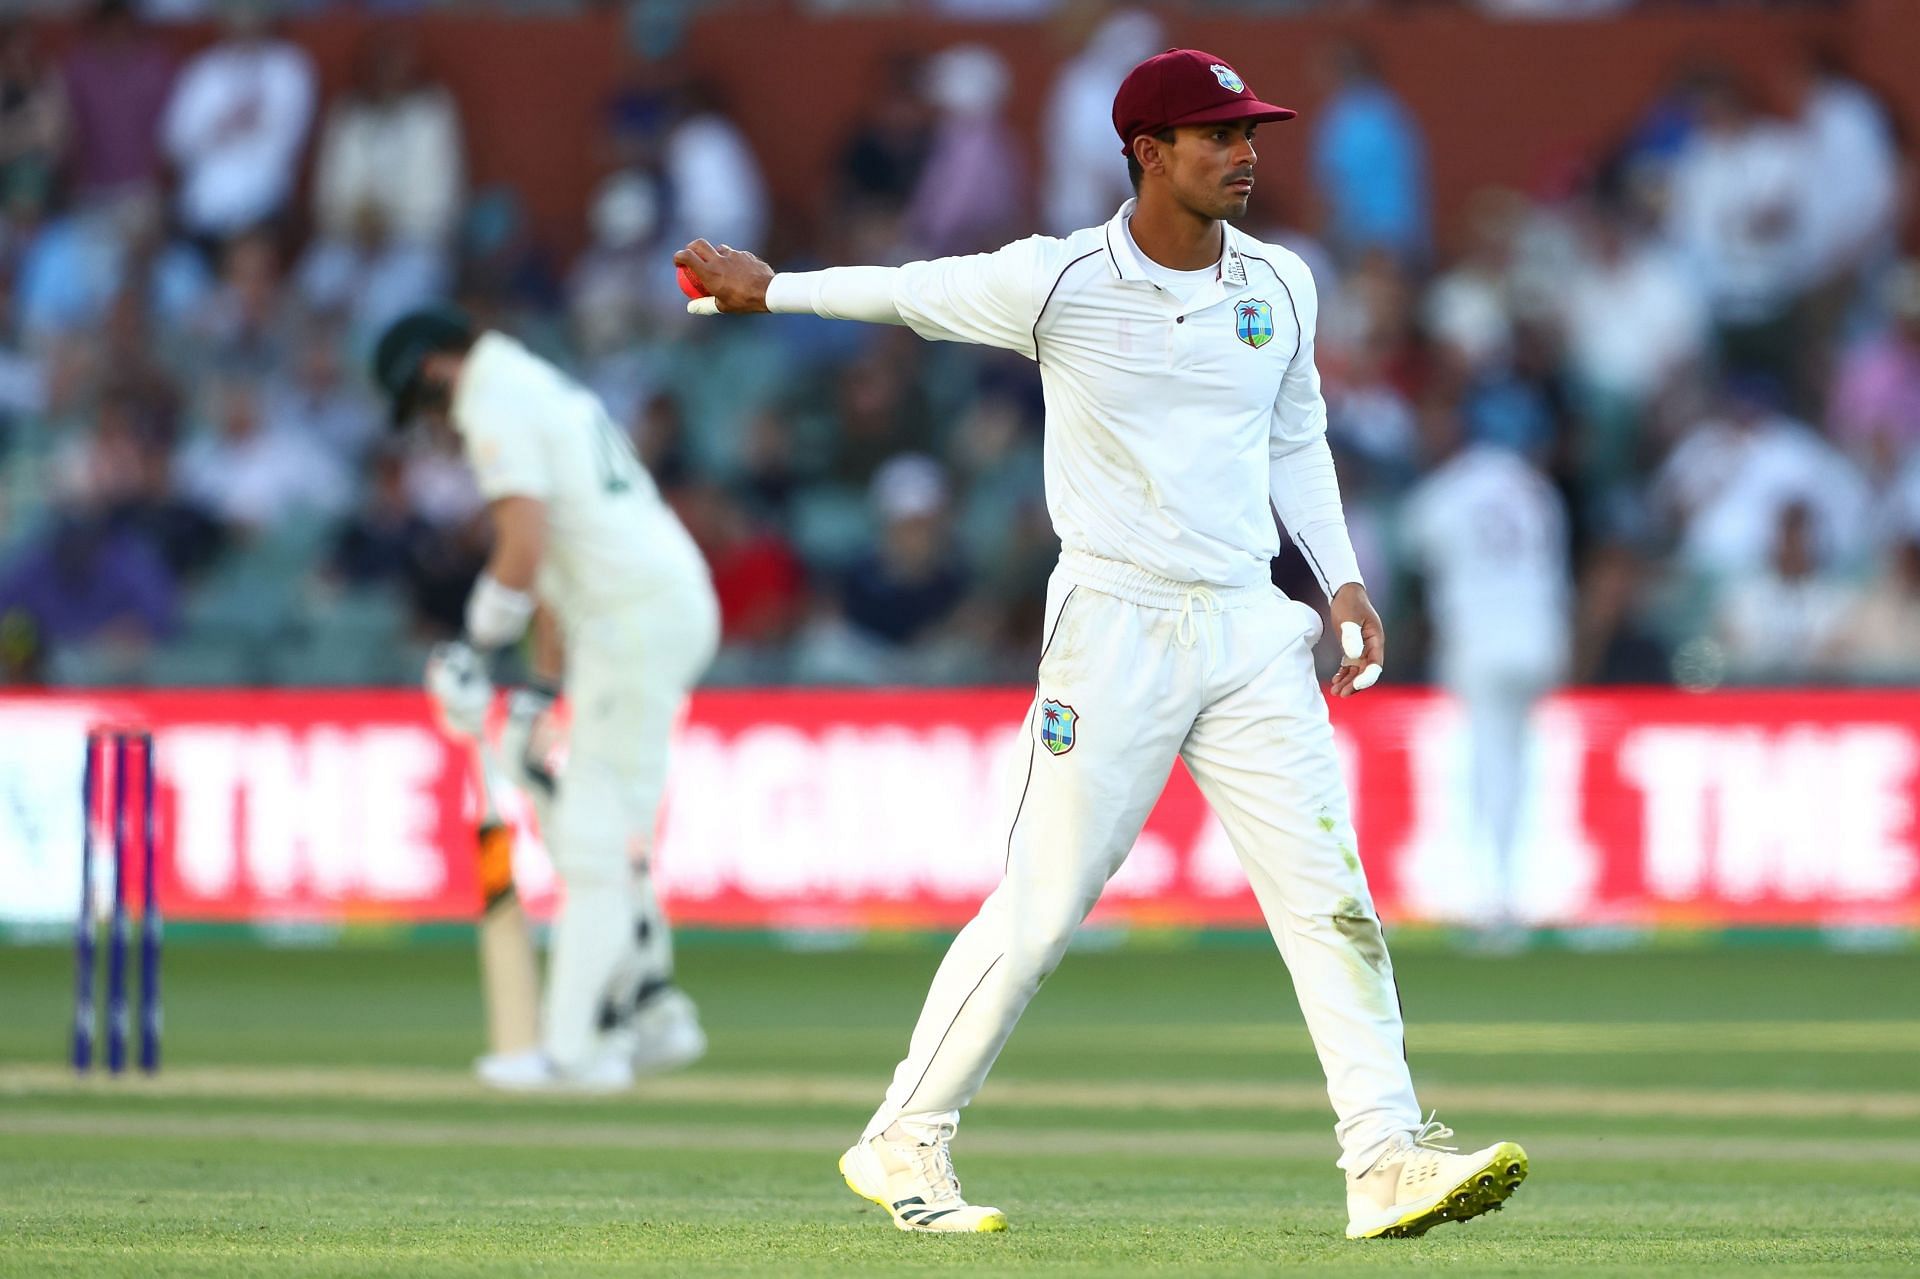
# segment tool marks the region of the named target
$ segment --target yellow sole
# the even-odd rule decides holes
[[[1429,1207],[1409,1214],[1394,1222],[1356,1237],[1361,1238],[1410,1238],[1422,1235],[1435,1226],[1451,1222],[1463,1222],[1491,1211],[1498,1211],[1524,1181],[1529,1171],[1529,1160],[1524,1150],[1516,1143],[1506,1142],[1494,1147],[1486,1163]]]

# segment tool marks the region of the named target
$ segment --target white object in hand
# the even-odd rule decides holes
[[[463,640],[437,643],[430,652],[426,665],[424,682],[426,690],[434,702],[442,725],[453,735],[465,738],[479,738],[493,697],[493,687],[482,655]]]
[[[720,314],[718,307],[717,299],[708,296],[693,299],[688,302],[686,308],[689,314],[703,316],[711,316]]]
[[[1342,646],[1345,656],[1350,659],[1359,659],[1363,655],[1364,645],[1361,627],[1357,622],[1347,621],[1340,624]],[[1354,679],[1352,687],[1356,691],[1362,691],[1373,686],[1383,672],[1379,663],[1369,663]]]

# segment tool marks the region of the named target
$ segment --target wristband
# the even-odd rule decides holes
[[[467,635],[474,645],[483,651],[497,648],[517,640],[524,632],[537,605],[532,594],[506,587],[484,571],[477,580],[466,604],[465,621]]]

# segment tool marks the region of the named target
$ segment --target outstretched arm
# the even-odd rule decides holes
[[[711,305],[722,314],[770,312],[812,314],[828,318],[905,325],[929,340],[970,342],[1035,355],[1035,333],[1044,301],[1060,273],[1063,242],[1034,236],[991,253],[914,262],[900,267],[853,266],[798,273],[778,272],[750,253],[697,240],[675,255],[675,263],[689,272],[711,296]]]
[[[776,272],[753,254],[697,240],[675,255],[676,265],[686,268],[709,293],[721,314],[766,312],[816,315],[826,318],[900,325],[906,323],[894,301],[896,269],[871,266],[842,267],[810,272]]]

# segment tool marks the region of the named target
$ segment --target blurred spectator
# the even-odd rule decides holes
[[[127,0],[96,0],[82,39],[66,59],[64,75],[73,116],[75,144],[68,172],[76,202],[84,206],[126,198],[156,200],[160,193],[162,162],[158,127],[173,87],[176,63],[163,42],[142,28]]]
[[[1632,462],[1634,438],[1644,413],[1673,377],[1697,361],[1704,348],[1708,320],[1701,299],[1683,270],[1663,244],[1639,232],[1629,211],[1605,202],[1592,209],[1586,229],[1584,255],[1565,286],[1562,315],[1570,371],[1591,427],[1605,440],[1587,451],[1586,459],[1618,480]]]
[[[1698,128],[1703,89],[1722,74],[1716,66],[1689,60],[1675,69],[1651,104],[1643,111],[1611,162],[1618,170],[1618,180],[1625,198],[1646,200],[1651,207],[1664,207],[1672,167]]]
[[[1703,289],[1716,329],[1717,352],[1724,366],[1788,379],[1796,364],[1794,304],[1812,280],[1810,258],[1809,149],[1800,133],[1760,116],[1745,87],[1723,74],[1700,88],[1700,127],[1680,153],[1673,172],[1668,219],[1669,234]]]
[[[312,322],[293,349],[291,367],[278,371],[266,386],[266,417],[318,446],[346,470],[354,472],[383,429],[386,420],[355,378],[350,378],[343,362],[341,333],[324,323]]]
[[[391,444],[374,452],[366,469],[367,481],[359,507],[345,523],[334,543],[327,567],[329,572],[353,586],[403,585],[409,582],[435,534],[432,523],[413,509],[407,497],[405,455],[403,448]]]
[[[107,390],[99,404],[93,431],[69,438],[55,464],[54,482],[70,509],[95,512],[117,532],[129,532],[157,552],[175,578],[185,579],[205,568],[223,546],[221,530],[211,518],[173,493],[171,456],[172,434],[171,403],[147,398],[137,383]]]
[[[364,42],[357,58],[355,86],[329,110],[316,157],[314,180],[318,236],[299,272],[303,294],[313,309],[350,312],[356,351],[366,347],[396,316],[445,294],[450,282],[450,247],[456,228],[464,186],[461,132],[456,106],[447,90],[422,78],[413,36],[398,28],[382,28]]]
[[[1885,283],[1892,323],[1885,332],[1862,343],[1844,357],[1834,384],[1827,423],[1833,436],[1870,474],[1891,475],[1897,471],[1901,458],[1920,456],[1920,260],[1903,262]]]
[[[1389,376],[1390,342],[1368,337],[1346,352],[1344,359],[1331,364],[1324,376],[1324,392],[1327,403],[1329,437],[1335,447],[1364,461],[1370,473],[1400,488],[1416,470],[1419,451],[1418,429],[1413,408]]]
[[[1769,559],[1764,570],[1736,582],[1724,598],[1716,628],[1725,647],[1729,674],[1742,682],[1799,682],[1826,677],[1836,671],[1845,628],[1853,616],[1856,601],[1852,590],[1826,570],[1815,545],[1814,514],[1806,504],[1793,502],[1778,510]]]
[[[1809,153],[1810,169],[1800,176],[1807,192],[1808,248],[1812,277],[1837,294],[1828,305],[1836,312],[1844,309],[1858,285],[1862,266],[1882,262],[1892,253],[1898,184],[1898,157],[1884,108],[1865,87],[1846,76],[1835,59],[1823,52],[1811,51],[1793,68],[1791,91],[1799,112],[1797,123]]]
[[[768,409],[756,415],[747,426],[740,459],[741,473],[739,486],[753,513],[764,518],[781,519],[785,517],[802,482],[795,458],[792,426],[781,414]]]
[[[1583,565],[1575,604],[1572,683],[1655,685],[1670,681],[1669,655],[1648,615],[1647,564],[1634,548],[1622,542],[1612,541],[1597,546]]]
[[[47,182],[61,165],[70,132],[69,102],[59,74],[42,60],[30,28],[18,23],[0,26],[0,188],[12,188],[24,174],[36,181]]]
[[[933,257],[995,249],[1024,230],[1025,181],[1019,142],[1002,114],[1012,79],[1003,59],[983,45],[962,45],[938,53],[927,66],[927,95],[937,113],[932,146],[908,212],[907,233],[915,256]]]
[[[1512,357],[1513,317],[1508,278],[1509,259],[1519,232],[1520,198],[1510,192],[1488,189],[1476,192],[1468,201],[1466,249],[1458,262],[1434,281],[1425,298],[1424,317],[1426,328],[1440,346],[1442,354],[1464,375],[1503,368]]]
[[[1062,66],[1042,119],[1041,130],[1045,160],[1040,196],[1043,230],[1057,236],[1104,222],[1133,194],[1111,124],[1114,95],[1128,71],[1166,46],[1160,20],[1140,10],[1124,9],[1106,16],[1081,51]]]
[[[1920,523],[1896,543],[1881,576],[1869,585],[1848,616],[1839,648],[1845,663],[1844,674],[1853,679],[1905,684],[1920,682]]]
[[[668,130],[662,148],[663,175],[671,196],[673,232],[668,238],[680,245],[697,237],[742,248],[765,244],[769,217],[768,199],[759,164],[744,134],[726,113],[715,86],[697,81],[682,91],[678,119]]]
[[[892,459],[875,474],[871,490],[872,503],[881,527],[877,546],[852,566],[841,585],[841,606],[845,619],[861,634],[889,645],[905,645],[924,637],[954,613],[965,596],[968,580],[945,534],[950,492],[941,465],[925,455],[907,454]]]
[[[806,586],[806,571],[796,552],[772,526],[757,522],[744,507],[721,486],[706,483],[684,492],[676,507],[708,561],[721,611],[723,645],[765,652],[790,640],[800,619]]]
[[[1426,146],[1413,114],[1382,80],[1370,54],[1357,44],[1340,43],[1325,56],[1325,71],[1332,84],[1329,95],[1312,115],[1311,166],[1314,183],[1325,212],[1323,228],[1331,246],[1347,262],[1372,249],[1385,249],[1407,264],[1424,260],[1431,243]]]
[[[164,116],[163,135],[167,152],[180,170],[178,218],[186,232],[208,246],[281,216],[299,177],[297,168],[314,113],[315,72],[305,51],[271,33],[271,11],[265,0],[227,0],[223,10],[224,38],[192,59],[182,71]]]
[[[1655,499],[1676,523],[1682,565],[1699,573],[1736,575],[1761,569],[1778,553],[1784,510],[1797,505],[1806,508],[1807,537],[1820,563],[1843,564],[1859,558],[1866,548],[1869,495],[1864,479],[1846,458],[1810,429],[1779,411],[1777,387],[1749,379],[1729,385],[1719,414],[1695,426],[1669,456],[1655,482]]]
[[[365,39],[358,54],[354,87],[329,109],[314,163],[315,213],[320,235],[336,243],[360,239],[370,216],[398,243],[436,252],[446,249],[454,234],[464,188],[461,124],[455,102],[445,88],[423,77],[415,37],[406,29],[386,26]]]
[[[183,493],[227,527],[243,534],[302,516],[337,517],[349,504],[350,496],[342,469],[328,453],[283,422],[267,420],[260,388],[254,381],[230,378],[214,388],[214,428],[189,442],[179,458],[179,479]]]
[[[925,386],[913,376],[920,365],[910,362],[917,353],[894,348],[877,350],[841,371],[833,389],[836,418],[827,425],[832,435],[828,479],[850,487],[863,487],[873,481],[885,462],[901,452],[931,449],[931,424]]]
[[[294,319],[281,277],[280,253],[273,238],[264,231],[244,234],[227,243],[221,252],[219,279],[190,320],[187,337],[192,353],[207,365],[226,370],[246,369],[264,375],[291,356],[291,329]]]
[[[592,362],[618,358],[659,323],[684,314],[684,296],[679,292],[671,262],[671,247],[661,241],[660,185],[645,170],[625,169],[606,177],[594,194],[587,213],[591,239],[574,264],[568,280],[569,312],[573,335],[584,355]],[[618,418],[629,418],[640,396],[640,387],[610,387],[609,410]],[[596,371],[595,387],[601,390],[601,378]]]
[[[304,305],[313,312],[345,315],[354,351],[364,354],[395,317],[447,295],[451,279],[449,260],[438,248],[395,236],[386,220],[371,206],[364,207],[352,238],[316,241],[298,267],[297,281]]]
[[[41,650],[101,640],[118,649],[140,649],[172,632],[177,608],[175,583],[163,560],[146,541],[86,511],[78,509],[63,516],[45,535],[28,544],[11,562],[0,568],[0,618],[31,633],[30,645]]]
[[[494,187],[476,191],[468,204],[461,226],[461,296],[470,311],[478,303],[500,313],[504,325],[526,313],[543,315],[556,310],[563,298],[550,260],[534,234],[523,200],[509,187]]]
[[[866,106],[840,157],[840,212],[869,212],[892,217],[904,211],[912,196],[931,145],[931,118],[923,93],[924,69],[917,59],[900,56],[889,62],[870,103]]]
[[[689,482],[692,462],[684,415],[677,399],[664,392],[658,392],[645,398],[634,417],[631,434],[637,454],[664,493],[671,493]]]

